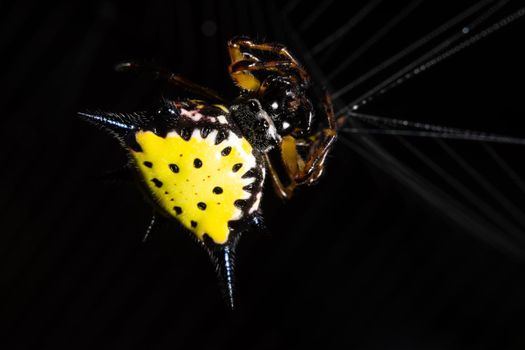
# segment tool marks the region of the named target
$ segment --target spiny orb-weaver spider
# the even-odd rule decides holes
[[[217,270],[229,305],[234,308],[233,272],[235,247],[242,232],[262,227],[260,204],[266,171],[268,171],[277,196],[289,200],[297,186],[314,184],[323,172],[327,156],[336,138],[336,124],[330,99],[326,93],[323,98],[313,90],[308,74],[283,45],[272,43],[257,43],[245,37],[235,37],[227,43],[231,62],[229,69],[230,76],[241,91],[238,97],[229,105],[215,92],[162,69],[131,62],[118,64],[117,71],[146,71],[205,100],[192,99],[164,100],[161,107],[153,112],[121,113],[99,112],[80,112],[79,116],[110,131],[129,152],[131,168],[145,191],[153,201],[157,213],[148,228],[146,236],[150,233],[157,216],[174,220],[191,233],[208,251]]]

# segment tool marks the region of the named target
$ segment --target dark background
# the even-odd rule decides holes
[[[353,349],[522,349],[525,345],[525,239],[523,146],[409,137],[341,135],[319,185],[301,190],[289,204],[278,201],[268,185],[263,205],[270,233],[247,233],[239,244],[237,269],[238,291],[237,310],[230,312],[223,301],[207,254],[185,234],[168,228],[155,232],[147,243],[140,243],[152,212],[133,185],[101,183],[96,177],[123,164],[127,157],[114,139],[75,118],[75,112],[91,107],[119,111],[139,110],[157,104],[161,96],[177,96],[177,92],[163,84],[113,72],[114,64],[131,58],[157,63],[233,98],[236,92],[227,76],[226,40],[236,34],[287,44],[318,80],[334,92],[475,3],[447,4],[428,2],[327,1],[309,5],[293,2],[199,1],[150,1],[135,5],[130,2],[92,1],[88,6],[22,1],[0,4],[0,44],[2,48],[1,108],[3,173],[0,219],[0,342],[8,349],[94,349],[98,348],[129,349],[230,348],[259,349],[344,346]],[[368,103],[359,112],[521,137],[525,136],[523,90],[525,54],[521,51],[525,22],[522,18]],[[328,80],[333,70],[408,6],[418,3],[417,7],[352,64]],[[368,83],[371,88],[477,18],[473,14]],[[517,10],[520,1],[509,1],[475,28],[480,31]],[[321,50],[319,44],[362,10],[371,9],[361,21]],[[334,100],[339,110],[367,90],[365,85]],[[349,119],[347,127],[370,127]]]

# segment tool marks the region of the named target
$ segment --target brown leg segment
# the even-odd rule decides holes
[[[306,84],[309,80],[309,76],[305,70],[300,66],[298,62],[283,45],[264,43],[253,43],[251,40],[242,38],[234,38],[228,42],[228,50],[230,55],[231,63],[229,67],[229,71],[232,78],[239,86],[246,90],[253,91],[259,90],[260,85],[260,81],[250,73],[256,71],[273,71],[278,72],[284,75],[284,71],[289,70],[293,70],[301,78],[301,84]],[[277,56],[275,60],[271,61],[263,62],[255,55],[245,51],[246,49],[254,51],[270,52]]]
[[[228,48],[232,64],[242,60],[248,60],[252,59],[259,60],[252,55],[242,51],[244,49],[248,49],[257,51],[270,52],[275,54],[283,60],[285,61],[289,61],[299,66],[298,62],[289,52],[286,47],[279,44],[265,43],[255,43],[248,39],[240,37],[231,39],[228,43]],[[307,76],[306,72],[303,73]]]
[[[213,90],[195,83],[179,75],[174,74],[163,68],[139,63],[137,62],[124,62],[116,65],[116,70],[120,72],[135,71],[144,72],[152,75],[156,79],[161,79],[167,81],[167,82],[192,93],[210,100],[213,102],[225,102],[225,100],[217,93]]]
[[[276,193],[281,199],[286,200],[290,199],[292,197],[296,184],[292,181],[290,185],[286,186],[282,183],[280,178],[272,162],[266,153],[265,158],[271,178],[273,186]]]
[[[294,70],[300,77],[304,71],[301,67],[297,66],[294,62],[286,61],[267,61],[269,62],[253,61],[244,60],[232,63],[229,67],[230,74],[240,73],[242,74],[246,74],[246,72],[261,71],[267,71],[280,73],[284,76],[286,71]]]

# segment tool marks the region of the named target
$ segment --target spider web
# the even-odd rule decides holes
[[[341,130],[340,143],[390,174],[416,193],[430,205],[473,235],[516,256],[523,257],[525,245],[525,217],[522,208],[524,182],[519,175],[521,168],[515,169],[516,160],[506,161],[500,154],[520,153],[524,138],[425,123],[427,111],[423,109],[415,121],[392,117],[388,111],[377,114],[361,113],[361,109],[374,110],[374,106],[385,102],[380,97],[407,84],[414,84],[419,75],[457,54],[464,54],[472,46],[518,22],[525,13],[525,9],[510,1],[486,1],[476,2],[447,14],[417,1],[397,5],[393,16],[384,16],[389,13],[388,6],[378,1],[369,1],[358,5],[354,16],[338,22],[329,30],[315,25],[315,19],[334,4],[326,3],[301,21],[294,14],[295,7],[291,5],[284,9],[292,39],[303,50],[307,64],[319,80],[330,86],[338,114],[347,116],[347,126]],[[411,17],[424,16],[433,10],[437,17],[442,16],[440,25],[431,24],[427,31],[418,31],[419,37],[413,39],[405,46],[401,45],[389,56],[381,56],[380,60],[372,60],[371,68],[361,69],[368,54],[375,54],[374,47],[383,45],[391,39],[401,42],[395,35],[403,32],[403,26],[411,26]],[[387,18],[370,20],[375,24],[382,23],[364,40],[352,40],[359,36],[359,26],[367,28],[365,21],[374,15]],[[312,27],[321,32],[312,41],[309,31]],[[474,119],[467,116],[468,129],[475,129]],[[434,145],[423,144],[413,138],[425,138]],[[350,80],[354,70],[364,72]],[[514,149],[496,144],[513,144]],[[473,145],[453,140],[469,140]],[[449,114],[457,116],[457,112],[451,109]],[[484,163],[476,162],[476,158],[484,159]],[[389,134],[394,140],[384,140]],[[487,89],[500,87],[487,85]],[[497,105],[497,100],[487,102]],[[456,118],[456,126],[462,122]],[[490,115],[491,120],[500,119]],[[488,130],[494,130],[495,124]]]

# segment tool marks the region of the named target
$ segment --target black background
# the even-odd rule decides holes
[[[208,255],[185,234],[167,228],[154,233],[146,244],[141,242],[151,211],[134,187],[123,184],[103,184],[96,177],[123,164],[127,157],[114,139],[75,118],[75,112],[88,108],[127,111],[144,109],[177,92],[160,83],[115,73],[112,66],[123,60],[136,59],[155,62],[233,98],[236,92],[227,75],[226,40],[236,34],[285,43],[321,81],[409,3],[379,4],[357,26],[319,54],[313,48],[371,2],[332,2],[307,5],[298,2],[192,1],[151,1],[140,4],[92,1],[88,6],[25,1],[0,5],[0,41],[3,57],[0,100],[2,124],[2,188],[0,219],[0,342],[11,348],[129,349],[230,348],[259,349],[342,346],[356,349],[522,349],[525,344],[525,277],[524,194],[520,176],[524,175],[522,145],[488,145],[475,141],[448,141],[441,143],[429,139],[385,136],[370,137],[342,134],[329,160],[325,176],[317,186],[301,190],[289,204],[279,202],[268,185],[263,206],[270,232],[245,234],[237,252],[238,309],[231,313],[223,302]],[[523,89],[525,53],[521,52],[525,23],[522,18],[367,104],[359,112],[524,137]],[[424,2],[357,61],[331,79],[320,82],[333,92],[475,3],[448,4]],[[516,10],[520,2],[509,2],[478,28],[486,27]],[[342,95],[335,101],[338,110],[367,89]],[[447,34],[452,35],[470,22],[466,18]],[[395,63],[393,71],[403,68],[409,60]],[[413,52],[412,60],[425,52]],[[500,166],[502,160],[514,170]]]

